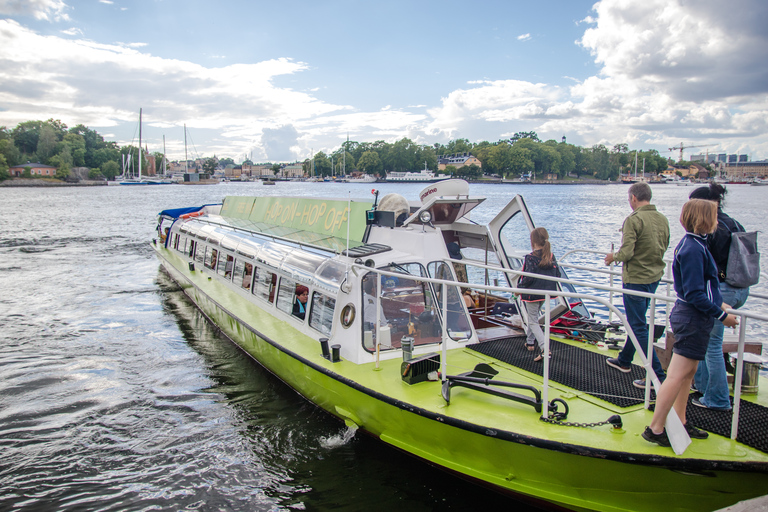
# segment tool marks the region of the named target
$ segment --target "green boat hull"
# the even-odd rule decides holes
[[[691,461],[662,457],[642,457],[627,453],[604,451],[574,443],[573,428],[561,440],[541,437],[543,422],[533,423],[529,432],[493,429],[452,416],[439,393],[439,383],[425,383],[409,386],[391,377],[399,362],[383,361],[381,372],[374,370],[373,365],[358,365],[343,361],[334,364],[322,357],[319,343],[196,271],[188,270],[187,263],[169,250],[156,248],[163,266],[202,312],[229,338],[258,362],[307,399],[328,412],[397,448],[465,478],[478,481],[497,490],[572,510],[641,511],[677,510],[682,511],[716,510],[740,501],[762,495],[768,487],[768,475],[764,466],[757,469],[688,471],[681,469]],[[402,387],[406,390],[394,393],[389,390]]]

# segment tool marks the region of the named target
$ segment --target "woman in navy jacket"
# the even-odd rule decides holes
[[[718,285],[717,267],[705,244],[707,235],[714,232],[717,226],[717,206],[714,202],[701,199],[691,199],[683,206],[680,221],[687,232],[674,251],[673,271],[674,285],[678,298],[670,315],[670,322],[675,338],[672,357],[667,372],[667,376],[658,393],[653,419],[642,435],[646,440],[664,446],[671,446],[664,427],[668,413],[673,406],[691,438],[702,439],[709,437],[707,433],[686,423],[686,410],[691,383],[700,361],[705,359],[709,336],[715,320],[721,321],[725,326],[732,327],[738,324],[736,315],[726,314],[724,310],[729,306],[723,302]]]

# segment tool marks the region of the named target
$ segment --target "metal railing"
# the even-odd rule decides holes
[[[447,355],[449,337],[447,330],[447,286],[466,287],[478,290],[515,294],[534,293],[545,296],[545,342],[542,390],[542,404],[548,404],[550,332],[551,313],[550,299],[554,297],[577,298],[583,301],[587,300],[600,304],[620,320],[636,350],[646,371],[646,382],[651,382],[658,394],[661,384],[652,367],[652,357],[645,356],[652,353],[654,342],[654,330],[652,325],[648,330],[647,349],[644,354],[639,341],[630,326],[624,313],[612,303],[612,293],[628,294],[650,299],[650,318],[652,322],[655,317],[657,300],[667,304],[676,300],[672,295],[653,294],[571,279],[556,278],[488,265],[470,260],[455,260],[447,259],[446,261],[468,265],[513,275],[533,277],[584,288],[588,288],[609,292],[609,298],[577,292],[526,289],[512,287],[470,283],[410,275],[409,279],[441,286],[442,293],[441,301],[442,319],[442,341],[441,374],[444,381],[447,376]],[[740,317],[738,350],[736,372],[734,380],[734,404],[730,438],[735,439],[738,434],[744,349],[746,341],[746,328],[748,319],[768,322],[768,316],[741,310],[728,309],[727,313]],[[402,273],[381,270],[356,264],[352,267],[385,276],[402,276]],[[379,318],[376,320],[376,368],[379,369]],[[645,387],[644,406],[647,410],[650,405],[650,386]],[[376,311],[380,309],[380,294],[376,292]],[[548,417],[549,411],[545,405],[542,411],[543,417]],[[669,414],[676,414],[673,407]],[[583,251],[602,254],[598,251]]]

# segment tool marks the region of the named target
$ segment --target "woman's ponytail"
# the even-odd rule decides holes
[[[548,232],[545,228],[535,228],[531,233],[530,238],[532,247],[535,246],[541,247],[541,259],[538,267],[546,267],[551,265],[552,259],[552,255]]]

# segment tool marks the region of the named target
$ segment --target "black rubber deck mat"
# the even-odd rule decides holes
[[[738,441],[768,454],[768,408],[754,403],[742,400],[740,408],[738,433],[736,439]],[[687,421],[698,428],[726,437],[730,437],[733,411],[718,411],[695,406],[690,402],[695,398],[702,398],[700,393],[690,394],[686,415]]]
[[[589,394],[620,407],[626,407],[643,403],[645,391],[631,385],[633,380],[645,378],[645,370],[641,367],[633,364],[631,372],[625,373],[608,366],[605,361],[610,357],[616,357],[618,351],[612,351],[605,355],[582,349],[551,339],[552,357],[550,367],[550,379],[558,383]],[[466,347],[538,375],[543,375],[543,363],[533,361],[537,351],[529,352],[525,346],[525,335],[487,341]],[[742,400],[737,441],[768,454],[768,408]],[[732,411],[719,411],[693,406],[689,401],[686,418],[695,427],[729,438],[732,418]],[[701,394],[692,394],[691,398],[699,398]],[[653,390],[650,398],[656,398]]]
[[[642,403],[644,399],[644,390],[634,387],[631,381],[645,377],[645,372],[641,366],[632,365],[632,372],[624,373],[607,365],[605,361],[610,357],[616,357],[618,351],[612,351],[604,355],[562,343],[551,339],[552,358],[550,364],[550,379],[556,382],[580,391],[585,392],[620,407],[626,407]],[[525,345],[525,335],[488,341],[468,346],[471,349],[538,375],[543,375],[543,362],[533,362],[537,351],[528,351]]]

